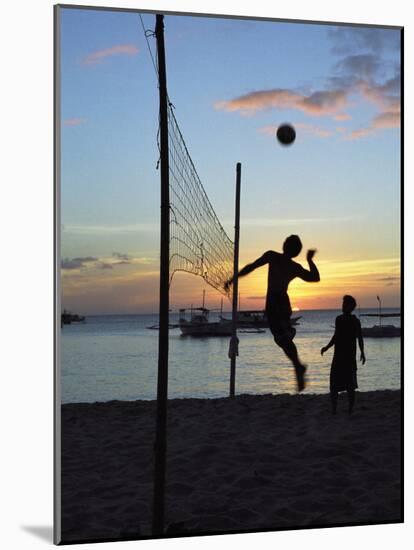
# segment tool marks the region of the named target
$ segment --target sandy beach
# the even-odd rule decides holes
[[[401,520],[401,398],[400,391],[357,392],[355,412],[350,417],[346,411],[346,396],[341,394],[336,417],[330,414],[329,395],[242,395],[233,399],[177,399],[169,401],[166,521],[170,533],[211,533],[246,530],[275,529],[373,522],[395,522]],[[62,542],[70,542],[82,540],[151,535],[155,401],[113,402],[62,405]]]

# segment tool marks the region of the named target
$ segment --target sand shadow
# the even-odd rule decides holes
[[[52,543],[53,543],[53,527],[51,526],[21,526],[22,529],[27,532],[47,542]]]

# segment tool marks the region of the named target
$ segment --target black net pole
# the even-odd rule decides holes
[[[230,358],[231,362],[230,367],[230,397],[235,397],[236,358],[238,351],[237,324],[238,318],[238,279],[239,257],[239,245],[240,223],[240,201],[241,179],[241,164],[237,162],[236,173],[236,186],[235,209],[235,227],[234,250],[233,283],[232,319],[232,333],[230,345]]]
[[[167,441],[167,411],[168,389],[168,370],[169,281],[170,206],[169,191],[169,162],[168,139],[168,110],[166,76],[163,15],[156,15],[156,35],[158,56],[160,111],[160,156],[161,178],[161,222],[160,263],[159,330],[158,368],[156,425],[154,483],[153,518],[152,531],[154,537],[161,537],[164,532],[166,463]]]

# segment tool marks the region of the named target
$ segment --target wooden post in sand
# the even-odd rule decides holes
[[[240,201],[241,179],[241,163],[237,163],[236,170],[236,187],[235,210],[235,226],[234,249],[233,285],[232,318],[232,333],[229,354],[231,363],[230,366],[230,397],[235,397],[235,391],[236,357],[238,353],[237,323],[238,311],[238,281],[239,259],[239,245],[240,223]]]
[[[160,271],[159,334],[158,359],[157,406],[156,422],[154,484],[153,516],[152,531],[154,537],[162,537],[164,529],[165,489],[166,466],[167,416],[168,384],[169,306],[169,276],[170,210],[169,187],[169,161],[168,138],[168,104],[166,76],[163,15],[156,15],[156,34],[158,58],[160,108],[159,106],[160,124],[160,155],[161,177],[161,216]]]

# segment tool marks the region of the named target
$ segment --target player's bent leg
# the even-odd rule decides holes
[[[306,384],[305,379],[306,366],[302,364],[298,356],[297,348],[293,341],[287,338],[276,338],[275,336],[275,341],[283,350],[286,355],[292,362],[295,369],[295,371],[298,389],[299,392],[303,390]]]
[[[275,343],[281,348],[294,365],[296,376],[298,391],[302,391],[305,387],[305,376],[306,366],[301,363],[299,359],[297,349],[293,341],[296,334],[296,329],[290,325],[290,317],[284,318],[277,318],[270,310],[267,314],[270,329],[274,338]]]

